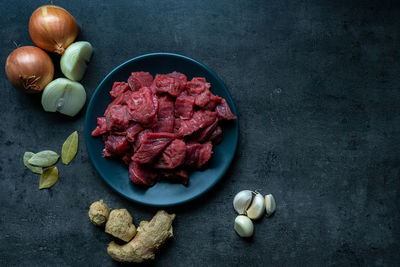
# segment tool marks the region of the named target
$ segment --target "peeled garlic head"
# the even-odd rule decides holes
[[[92,47],[90,43],[85,41],[80,41],[72,44],[67,48],[61,58],[60,63],[61,70],[64,75],[71,80],[78,81],[82,79],[87,67],[87,63],[90,59],[93,51]]]
[[[86,93],[84,87],[80,83],[76,82],[63,78],[58,78],[47,85],[44,90],[41,99],[42,105],[45,111],[52,112],[59,112],[66,115],[74,116],[81,110],[84,105],[86,101]]]
[[[253,192],[249,190],[243,190],[236,194],[234,198],[233,203],[234,208],[238,214],[246,214],[246,211],[250,204],[253,197]]]
[[[242,237],[250,237],[252,236],[254,231],[254,227],[252,221],[246,216],[242,215],[238,215],[235,220],[234,224],[234,228],[238,235]]]
[[[264,198],[260,193],[256,193],[250,206],[247,210],[247,215],[250,219],[254,219],[254,220],[258,219],[264,214],[265,210],[265,203]]]
[[[272,194],[269,194],[265,196],[265,204],[266,212],[267,216],[269,216],[273,214],[275,212],[276,208],[276,204],[275,199]]]

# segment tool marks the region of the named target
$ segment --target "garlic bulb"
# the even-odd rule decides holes
[[[250,204],[252,200],[253,196],[253,192],[249,190],[243,190],[236,194],[234,198],[233,203],[234,208],[238,214],[246,214],[246,211]]]
[[[61,70],[64,75],[71,80],[75,81],[79,81],[82,79],[87,67],[87,63],[90,59],[93,51],[92,47],[90,43],[85,41],[80,41],[72,44],[67,48],[61,58],[60,63]]]
[[[265,210],[265,204],[264,197],[259,193],[257,193],[254,197],[252,202],[250,206],[247,210],[247,215],[250,219],[254,219],[254,220],[258,219],[264,214]]]
[[[252,236],[254,231],[254,227],[252,221],[247,217],[243,215],[238,215],[235,220],[234,227],[235,230],[239,236],[244,237],[250,237]]]
[[[59,112],[66,115],[74,116],[81,110],[85,103],[86,99],[86,93],[84,87],[80,83],[76,82],[63,78],[58,78],[47,85],[44,90],[41,99],[42,105],[45,111],[52,112]]]
[[[267,216],[269,216],[273,214],[275,212],[276,208],[276,203],[274,198],[272,194],[269,194],[265,196],[265,204],[266,212]]]

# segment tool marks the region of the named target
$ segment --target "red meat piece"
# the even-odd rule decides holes
[[[186,155],[185,164],[190,166],[194,166],[198,168],[201,168],[210,159],[213,152],[212,151],[212,146],[211,142],[209,142],[202,144],[194,142],[193,142],[186,144]]]
[[[138,134],[134,143],[134,147],[133,145],[135,151],[137,151],[141,145],[146,136],[146,134],[151,133],[152,133],[152,130],[150,129],[146,129],[142,131],[138,133]]]
[[[110,108],[105,116],[106,118],[106,127],[108,131],[122,131],[128,128],[129,124],[129,117],[127,111],[127,109],[125,105],[115,105]]]
[[[106,118],[104,117],[98,117],[97,120],[97,125],[96,129],[92,131],[92,136],[98,136],[103,134],[107,132],[106,122]]]
[[[112,89],[110,92],[110,94],[113,100],[119,96],[128,90],[129,90],[129,85],[127,83],[123,82],[114,82]]]
[[[136,123],[132,123],[126,131],[126,135],[127,139],[130,143],[134,143],[136,137],[138,133],[142,131],[143,129],[143,128],[140,124]]]
[[[207,83],[205,78],[194,77],[190,82],[187,82],[186,87],[190,95],[197,95],[203,92],[207,89],[207,91],[211,87],[209,83]]]
[[[134,91],[138,91],[140,88],[145,87],[150,87],[153,81],[153,78],[151,74],[147,72],[132,72],[130,77],[128,79],[128,83],[130,88]]]
[[[139,185],[152,186],[154,185],[156,181],[157,173],[151,170],[145,166],[138,163],[134,161],[131,161],[129,165],[129,172],[130,180],[134,183]]]
[[[200,129],[208,126],[214,122],[216,118],[216,112],[207,111],[199,110],[201,111],[196,111],[193,116],[190,120],[182,120],[178,131],[178,135],[183,136],[187,136]]]
[[[176,138],[176,135],[171,133],[146,133],[143,140],[140,146],[134,155],[133,154],[132,160],[141,163],[148,163],[152,162],[155,157],[158,156],[171,141]]]
[[[185,160],[186,154],[186,146],[185,142],[179,139],[175,139],[166,147],[159,160],[154,165],[155,168],[164,169],[173,169],[183,164]]]
[[[222,99],[221,103],[217,105],[215,109],[217,113],[218,117],[219,118],[223,120],[232,120],[236,119],[236,116],[232,113],[228,104],[225,99]]]
[[[156,75],[154,80],[152,86],[155,92],[159,93],[167,93],[171,95],[172,96],[177,97],[185,88],[187,81],[187,79],[185,75],[181,73],[175,72],[168,74],[165,75],[159,74]]]
[[[172,133],[174,130],[174,103],[172,99],[167,95],[163,95],[165,96],[161,96],[158,100],[159,102],[159,106],[157,116],[157,126],[155,132],[168,132]]]
[[[115,157],[123,155],[130,150],[130,147],[125,136],[109,135],[111,136],[108,136],[105,142],[105,148],[103,151],[103,155],[104,157],[108,157],[112,156]]]
[[[178,134],[180,126],[181,126],[183,120],[179,118],[175,118],[174,123],[174,133],[177,134]]]
[[[214,110],[217,105],[221,102],[222,98],[211,93],[210,88],[210,84],[206,82],[207,81],[203,78],[194,78],[189,82],[187,84],[187,90],[189,94],[190,95],[194,97],[195,97],[195,105],[201,108],[210,110]]]
[[[161,172],[161,176],[165,179],[171,182],[178,183],[180,183],[186,186],[188,185],[188,178],[189,178],[187,170],[180,168],[176,168],[178,169],[169,170],[165,170]]]
[[[129,108],[129,114],[133,120],[144,125],[152,123],[158,109],[158,100],[156,96],[151,92],[150,88],[146,87],[142,87],[140,90],[132,93],[130,98],[126,102]]]
[[[222,140],[222,128],[219,126],[217,126],[215,130],[214,130],[209,138],[209,142],[210,140],[214,145],[219,144]]]
[[[184,119],[188,119],[192,118],[194,110],[194,107],[195,99],[193,96],[189,96],[182,94],[176,98],[175,105],[175,116]]]
[[[213,123],[206,127],[199,130],[192,135],[191,140],[194,141],[201,142],[208,141],[210,137],[218,125],[218,120],[216,117],[215,120]]]

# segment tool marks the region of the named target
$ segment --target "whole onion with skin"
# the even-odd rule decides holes
[[[39,93],[52,81],[54,73],[54,66],[52,61],[48,54],[39,48],[32,46],[23,46],[15,50],[8,56],[5,67],[7,78],[14,87],[28,93]]]
[[[31,16],[29,23],[29,33],[34,43],[39,47],[50,52],[55,52],[62,55],[67,47],[75,40],[78,34],[78,26],[73,16],[69,12],[62,8],[54,5],[44,5],[35,10]]]

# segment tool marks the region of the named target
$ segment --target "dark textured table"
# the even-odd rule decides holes
[[[106,74],[122,62],[142,54],[161,51],[179,53],[203,62],[216,72],[229,87],[238,110],[240,137],[237,154],[225,177],[206,195],[188,204],[166,209],[178,215],[174,223],[175,237],[162,248],[153,264],[160,266],[221,266],[244,265],[253,266],[356,265],[394,266],[400,264],[400,52],[400,7],[392,1],[307,1],[52,1],[70,11],[80,25],[79,40],[88,40],[96,50],[82,83],[89,98]],[[139,205],[126,200],[111,190],[99,176],[89,160],[83,136],[84,111],[73,119],[42,111],[40,96],[25,95],[11,87],[2,69],[1,77],[0,104],[1,121],[0,138],[0,266],[117,266],[106,253],[107,243],[113,239],[90,223],[87,214],[90,203],[101,198],[112,208],[128,208],[136,223],[150,219],[157,209]],[[22,158],[24,151],[59,150],[63,141],[74,129],[80,132],[79,154],[69,166],[58,163],[61,178],[51,190],[38,190],[39,177],[23,167]],[[233,196],[242,189],[255,189],[276,195],[277,211],[274,217],[255,222],[255,236],[250,240],[243,240],[232,230],[235,213],[232,207]],[[28,33],[29,17],[35,8],[47,1],[1,1],[0,62],[4,66],[7,56],[15,47],[14,42],[20,45],[33,45]]]

